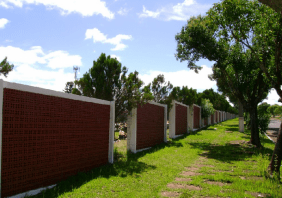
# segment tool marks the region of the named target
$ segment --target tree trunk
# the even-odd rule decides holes
[[[254,145],[256,145],[257,148],[261,148],[262,147],[259,136],[259,131],[257,121],[258,123],[257,114],[257,107],[255,107],[251,109],[250,113],[251,129],[251,138],[250,143]]]
[[[274,149],[273,153],[272,158],[268,167],[268,170],[271,175],[275,172],[278,174],[278,178],[280,178],[280,170],[282,155],[282,137],[281,130],[282,124],[281,122],[280,126],[277,139],[277,142]]]

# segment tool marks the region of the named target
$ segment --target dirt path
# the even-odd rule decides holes
[[[281,124],[281,120],[278,120],[274,118],[271,118],[270,122],[268,126],[268,130],[266,132],[267,136],[273,141],[276,143],[279,130],[280,124]]]

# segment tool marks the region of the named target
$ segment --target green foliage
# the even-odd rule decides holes
[[[274,113],[276,115],[280,115],[281,117],[282,113],[282,106],[277,106],[279,107],[275,108]]]
[[[141,88],[143,84],[142,80],[138,77],[138,73],[137,71],[127,74],[128,71],[126,67],[122,67],[121,63],[115,58],[112,58],[102,53],[97,61],[93,61],[93,66],[82,77],[74,83],[78,85],[78,89],[73,88],[71,93],[84,96],[97,98],[111,101],[115,99],[115,118],[116,122],[124,122],[132,108],[137,107],[138,104],[142,104],[153,98],[151,94],[147,93],[141,92]],[[71,84],[67,84],[65,90],[69,91]]]
[[[267,110],[271,105],[265,102],[261,103],[258,107],[258,114],[261,114],[268,113]]]
[[[267,110],[270,106],[271,105],[265,102],[263,103],[262,103],[258,106],[257,110],[258,116],[258,124],[259,130],[261,134],[264,134],[268,128],[269,122],[270,124],[270,119],[271,115]]]
[[[75,83],[79,86],[79,90],[81,90],[84,96],[93,97],[100,99],[108,100],[110,101],[114,100],[115,93],[117,88],[120,88],[121,85],[120,80],[120,75],[122,71],[122,67],[121,63],[115,58],[111,58],[110,56],[106,56],[103,52],[98,59],[96,60],[98,61],[93,61],[93,67],[89,69],[89,72],[87,72]],[[126,69],[124,68],[123,68],[124,71]]]
[[[208,100],[210,99],[202,99],[201,102],[201,116],[202,118],[206,118],[213,114],[214,114],[215,110],[213,107],[213,104]]]
[[[147,85],[145,90],[148,89],[150,89],[154,98],[153,100],[156,102],[163,103],[168,99],[169,94],[172,90],[173,89],[173,85],[168,81],[169,82],[166,82],[163,74],[159,74],[149,85]]]
[[[72,89],[74,88],[74,82],[67,82],[65,86],[65,89],[63,91],[66,93],[72,93]]]
[[[72,88],[72,89],[71,93],[77,95],[82,95],[82,93],[76,88]]]
[[[190,88],[190,90],[186,85],[185,87],[183,86],[182,88],[178,87],[174,87],[172,91],[171,92],[169,97],[177,101],[190,106],[191,105],[195,103],[196,103],[198,97],[197,90],[195,89]]]
[[[277,104],[273,104],[275,105],[271,105],[270,108],[269,106],[267,110],[270,114],[271,112],[271,114],[274,118],[276,114],[275,113],[276,108],[280,106]]]
[[[209,99],[210,101],[213,105],[214,109],[218,110],[232,113],[237,114],[238,112],[238,110],[231,106],[229,102],[227,101],[225,96],[216,92],[211,88],[212,89],[207,89],[203,91],[204,92],[198,94],[197,104],[201,106],[201,103],[202,99]]]
[[[12,71],[14,67],[14,66],[13,64],[9,64],[8,60],[7,62],[7,58],[6,56],[0,64],[0,74],[3,74],[6,78],[8,74],[8,73]]]

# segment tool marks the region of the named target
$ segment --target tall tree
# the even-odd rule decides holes
[[[126,118],[128,113],[131,109],[135,107],[140,103],[144,103],[153,98],[152,96],[141,92],[141,88],[143,84],[142,80],[138,77],[138,73],[137,71],[127,74],[128,71],[126,67],[122,67],[121,63],[115,58],[112,58],[102,53],[97,61],[93,61],[93,66],[83,75],[84,76],[75,82],[78,86],[78,88],[72,88],[71,93],[84,96],[97,98],[111,101],[115,99],[115,118],[116,122],[124,122]],[[69,91],[69,86],[66,90]]]
[[[9,64],[8,60],[7,62],[7,58],[6,56],[0,64],[0,74],[3,74],[6,78],[8,74],[8,73],[12,71],[14,67],[14,66],[13,64]]]
[[[181,87],[183,88],[178,87],[174,87],[172,91],[171,92],[169,97],[177,101],[190,106],[191,105],[196,103],[198,99],[198,94],[196,89],[189,88],[186,86]]]
[[[225,33],[225,37],[231,41],[235,42],[236,41],[241,43],[245,49],[251,50],[259,63],[259,68],[271,84],[272,88],[276,90],[277,94],[282,98],[282,91],[281,87],[282,83],[282,27],[282,16],[281,9],[277,9],[273,10],[267,6],[256,1],[240,0],[224,0],[223,2],[215,5],[216,9],[209,15],[213,15],[212,21],[214,19]],[[270,175],[275,171],[278,174],[280,174],[280,168],[282,157],[282,135],[279,133],[275,147],[269,167]],[[267,4],[273,7],[280,8],[272,4]],[[278,2],[277,0],[272,0],[271,3]]]
[[[219,27],[217,31],[221,33],[221,40],[224,39],[234,43],[238,42],[242,45],[244,50],[250,50],[256,58],[258,62],[258,68],[263,72],[263,76],[267,78],[271,85],[276,91],[280,98],[282,97],[282,91],[281,87],[282,83],[282,66],[281,62],[282,44],[282,16],[281,12],[277,12],[255,0],[251,1],[245,0],[223,0],[221,3],[215,4],[213,8],[208,13],[209,16],[215,27]],[[279,175],[282,156],[282,133],[279,133],[275,147],[269,167],[270,175],[275,171]],[[221,53],[225,53],[224,48],[223,48]],[[215,49],[210,46],[211,50]],[[211,40],[212,44],[213,40]]]
[[[159,74],[156,78],[153,79],[152,83],[149,83],[144,90],[149,89],[150,89],[154,98],[153,100],[156,102],[163,103],[167,100],[169,95],[173,88],[173,85],[169,82],[171,81],[166,82],[163,74]]]
[[[257,106],[267,95],[269,87],[262,75],[262,72],[254,65],[258,64],[251,53],[244,52],[241,45],[237,42],[230,42],[229,40],[225,39],[220,26],[210,19],[211,18],[210,13],[216,8],[212,8],[205,17],[200,16],[191,18],[188,22],[187,26],[183,27],[181,32],[175,37],[178,42],[177,57],[180,61],[188,60],[188,66],[192,69],[200,68],[201,67],[196,65],[196,61],[200,58],[206,58],[216,63],[213,66],[213,74],[209,77],[213,80],[216,80],[220,91],[224,93],[225,95],[237,98],[251,114],[251,128],[252,134],[250,142],[259,147],[261,147],[259,136],[259,131],[257,123]]]

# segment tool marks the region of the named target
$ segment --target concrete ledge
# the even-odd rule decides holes
[[[179,137],[184,136],[184,134],[180,134],[182,135],[176,135],[171,139],[175,139]]]
[[[44,190],[50,189],[55,187],[57,184],[52,185],[47,187],[40,188],[33,190],[32,190],[22,193],[12,196],[6,198],[23,198],[27,196],[31,196],[36,195],[40,193]]]
[[[143,151],[151,149],[153,147],[147,147],[149,148],[140,149],[135,151],[134,153],[142,152]]]

